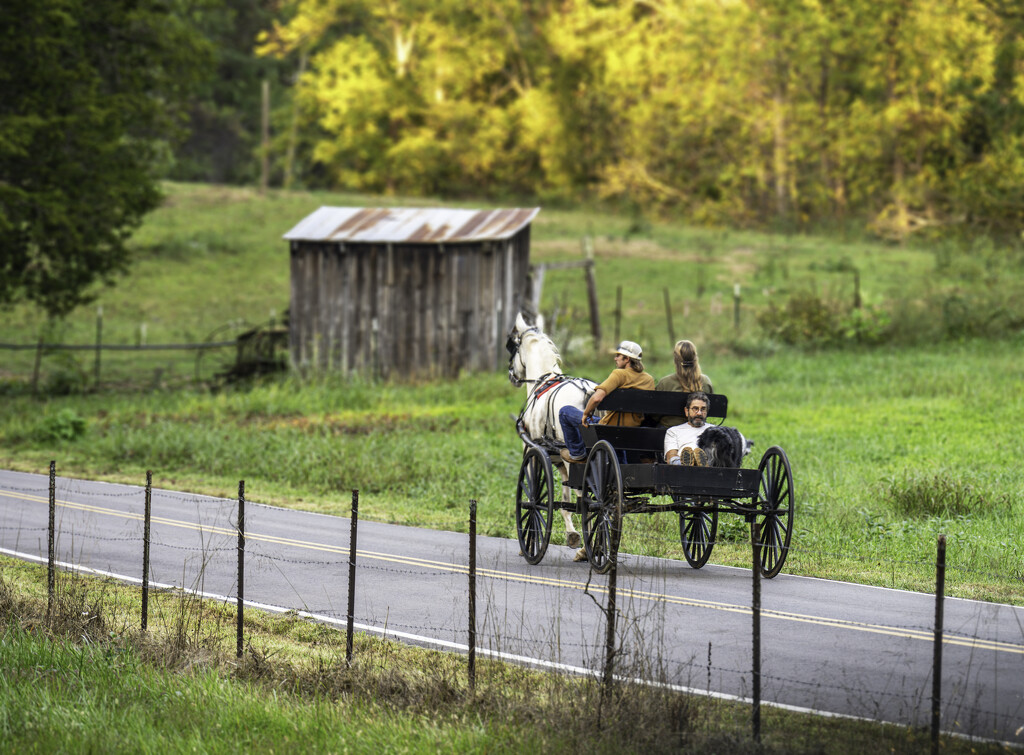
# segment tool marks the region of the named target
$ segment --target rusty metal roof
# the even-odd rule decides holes
[[[505,239],[512,236],[532,221],[541,208],[524,209],[520,208],[487,210],[429,208],[361,208],[324,206],[320,208],[301,221],[282,237],[287,240],[386,243],[454,243]]]

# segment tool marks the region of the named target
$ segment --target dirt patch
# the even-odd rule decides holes
[[[755,260],[756,250],[748,247],[739,247],[728,252],[722,257],[721,262],[725,265],[728,274],[734,280],[742,278],[752,278],[758,266]]]
[[[709,257],[704,249],[693,246],[670,248],[650,239],[637,239],[625,241],[605,237],[595,239],[593,243],[595,259],[639,259],[698,263],[706,261],[726,266],[729,275],[747,275],[756,270],[756,249],[749,247],[737,247],[725,252],[715,252]],[[531,254],[534,261],[541,262],[569,257],[583,259],[582,247],[579,241],[562,240],[532,241]]]
[[[593,246],[595,258],[600,259],[624,258],[637,259],[684,261],[696,261],[700,259],[700,252],[695,249],[676,250],[667,248],[654,241],[643,239],[625,241],[605,239],[595,239]],[[580,242],[558,240],[558,241],[531,242],[531,256],[537,261],[541,261],[571,257],[584,258]]]
[[[352,435],[362,435],[377,434],[405,431],[413,427],[420,431],[438,431],[448,429],[458,424],[457,418],[447,417],[442,418],[417,416],[407,413],[400,414],[375,414],[371,416],[303,416],[254,420],[247,422],[271,430],[290,429],[309,434]]]
[[[192,205],[199,205],[208,206],[212,204],[224,205],[250,201],[257,197],[256,190],[246,187],[219,186],[211,188],[203,188],[199,191],[193,190],[166,193],[160,206],[167,208]]]

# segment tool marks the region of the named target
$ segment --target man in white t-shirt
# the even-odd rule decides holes
[[[664,454],[666,462],[674,465],[707,466],[707,454],[698,447],[698,439],[707,427],[706,419],[708,411],[709,399],[705,393],[697,391],[690,394],[684,411],[685,423],[671,427],[666,431],[664,441]]]

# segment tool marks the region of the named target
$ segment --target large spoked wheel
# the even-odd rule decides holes
[[[579,512],[581,517],[584,546],[589,562],[594,570],[602,574],[609,571],[617,555],[621,525],[623,492],[621,470],[614,448],[606,441],[601,440],[594,445],[587,459],[579,500]]]
[[[552,466],[547,454],[536,448],[526,448],[518,479],[516,498],[516,519],[517,535],[522,555],[530,565],[537,565],[543,558],[549,545],[553,515],[553,506],[554,494],[552,483]]]
[[[760,480],[757,495],[754,501],[757,510],[751,523],[751,534],[754,539],[756,522],[759,538],[759,557],[761,573],[765,578],[772,578],[779,573],[787,556],[791,537],[795,502],[790,464],[784,450],[774,445],[766,451],[759,465]]]
[[[686,560],[691,567],[698,569],[706,564],[712,552],[717,533],[718,517],[718,511],[712,508],[711,510],[697,510],[680,512],[680,540]]]

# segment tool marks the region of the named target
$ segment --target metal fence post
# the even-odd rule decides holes
[[[468,681],[471,692],[475,692],[476,670],[476,571],[476,523],[477,504],[476,500],[470,500],[469,545],[469,600],[468,669]]]
[[[931,753],[939,753],[939,734],[941,714],[941,695],[943,624],[944,620],[943,613],[946,552],[946,540],[945,535],[939,535],[937,546],[935,626],[934,636],[932,711],[931,716]]]
[[[756,518],[752,521],[753,544],[753,588],[752,603],[753,687],[752,733],[755,742],[761,742],[761,639],[760,616],[761,609],[760,572],[760,528]]]
[[[606,638],[606,652],[602,695],[606,696],[610,693],[613,680],[613,676],[615,653],[615,642],[617,586],[618,528],[622,523],[617,521],[610,535],[612,549],[611,558],[611,569],[609,573],[607,611]]]
[[[48,582],[47,622],[51,620],[55,604],[55,460],[51,460],[49,467],[49,502],[48,525]]]
[[[237,636],[236,655],[240,659],[243,655],[244,593],[244,561],[245,539],[245,513],[244,480],[239,482],[238,495],[238,572],[237,619],[236,632]]]
[[[352,493],[350,528],[348,603],[347,620],[346,655],[346,662],[350,664],[353,656],[353,637],[355,602],[357,533],[358,515],[358,490],[354,489]]]
[[[143,551],[142,593],[141,630],[146,632],[148,625],[149,574],[150,570],[150,548],[151,512],[152,470],[147,470],[146,477],[144,518]]]

